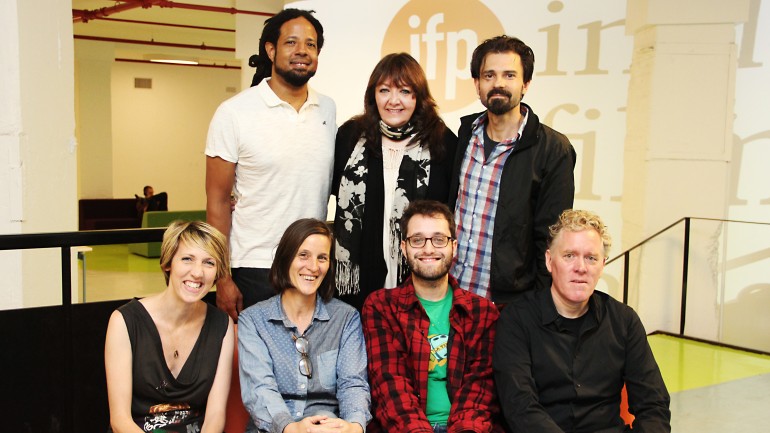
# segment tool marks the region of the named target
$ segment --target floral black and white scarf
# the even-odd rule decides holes
[[[337,223],[343,227],[335,227],[336,284],[338,295],[351,295],[360,293],[360,251],[365,205],[369,155],[365,145],[365,138],[360,138],[350,156],[343,171],[340,182],[336,209]],[[401,236],[399,222],[404,210],[410,201],[425,198],[427,194],[430,168],[430,155],[428,149],[418,144],[411,143],[406,148],[401,162],[389,221],[385,221],[390,231],[390,245],[388,249],[391,257],[384,260],[398,260],[398,282],[403,281],[408,273],[408,267],[400,249]]]

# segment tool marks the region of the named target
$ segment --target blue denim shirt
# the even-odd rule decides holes
[[[292,335],[299,336],[296,326],[288,319],[281,305],[281,294],[243,310],[238,321],[238,349],[242,400],[251,418],[246,432],[264,431],[281,433],[288,424],[316,414],[334,415],[349,422],[357,422],[365,429],[370,419],[370,391],[367,378],[367,358],[359,313],[352,307],[336,299],[325,303],[318,296],[312,321],[304,334],[309,343],[309,353],[313,369],[310,379],[300,373],[299,366],[301,355],[296,349]]]

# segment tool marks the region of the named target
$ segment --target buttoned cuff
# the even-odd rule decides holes
[[[346,421],[350,423],[357,423],[361,425],[363,429],[363,432],[366,433],[366,417],[364,413],[360,412],[355,412],[353,413],[348,415],[345,420]]]
[[[286,413],[280,413],[273,417],[273,421],[271,425],[271,433],[282,433],[286,426],[294,421],[290,414]]]

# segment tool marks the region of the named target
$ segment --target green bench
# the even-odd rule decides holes
[[[147,228],[166,227],[172,222],[176,220],[197,221],[206,221],[206,210],[191,210],[189,211],[152,211],[144,212],[141,224],[141,228]],[[131,253],[150,258],[156,258],[160,257],[160,252],[161,242],[151,242],[149,243],[136,243],[128,245]]]

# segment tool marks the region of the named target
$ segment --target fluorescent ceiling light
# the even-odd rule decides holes
[[[152,62],[173,64],[188,65],[197,65],[198,61],[196,58],[181,56],[162,55],[154,54],[145,55],[145,59]]]

